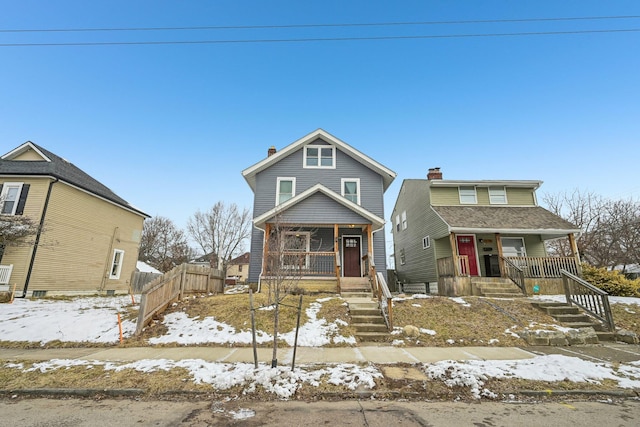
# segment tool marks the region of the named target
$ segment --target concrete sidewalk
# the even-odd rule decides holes
[[[409,363],[431,363],[444,360],[508,360],[534,358],[536,354],[514,347],[409,347],[405,348],[388,346],[365,346],[359,347],[326,348],[322,347],[299,347],[296,353],[296,364],[331,363],[363,363],[370,362],[378,364]],[[171,360],[200,359],[211,362],[233,363],[238,362],[254,363],[253,348],[197,347],[177,347],[173,348],[143,347],[119,348],[68,348],[46,349],[0,349],[0,361],[41,361],[55,359],[69,359],[126,362],[148,359],[166,359]],[[278,363],[291,363],[293,356],[293,348],[282,348],[277,353]],[[258,362],[271,363],[273,349],[265,348],[258,348]]]

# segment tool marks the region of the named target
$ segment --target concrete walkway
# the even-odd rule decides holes
[[[296,353],[296,364],[331,363],[363,363],[370,362],[378,364],[409,363],[431,363],[444,360],[508,360],[534,358],[536,354],[514,347],[417,347],[364,346],[358,347],[325,348],[321,347],[299,347]],[[172,348],[142,347],[118,348],[69,348],[47,349],[0,349],[0,361],[42,361],[54,359],[70,359],[124,362],[128,362],[146,359],[166,359],[171,360],[200,359],[212,362],[234,363],[239,362],[254,363],[253,348],[195,347],[178,347]],[[278,349],[278,363],[291,363],[293,356],[293,348]],[[273,349],[258,348],[258,362],[271,363]]]

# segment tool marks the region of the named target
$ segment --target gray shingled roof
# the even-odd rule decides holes
[[[503,206],[499,207],[493,206],[433,206],[434,209],[450,227],[455,228],[498,230],[543,230],[568,232],[580,232],[579,228],[568,221],[539,206],[523,207]]]
[[[0,159],[0,175],[20,175],[51,176],[74,185],[103,198],[148,217],[149,215],[131,205],[108,188],[71,163],[55,154],[32,142],[29,142],[52,161],[19,161]]]

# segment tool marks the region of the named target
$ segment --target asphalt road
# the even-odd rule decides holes
[[[16,427],[34,427],[167,426],[326,426],[401,427],[500,426],[520,427],[525,426],[637,426],[640,419],[640,400],[605,401],[526,403],[505,403],[483,402],[473,403],[451,402],[365,401],[311,402],[254,402],[238,401],[216,402],[108,400],[0,399],[0,425]]]

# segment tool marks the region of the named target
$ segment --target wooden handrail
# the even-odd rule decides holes
[[[606,328],[611,332],[615,332],[615,326],[608,298],[608,293],[598,288],[565,270],[560,271],[562,276],[566,300],[569,305],[574,304],[583,309],[587,314],[603,323]]]
[[[378,298],[380,307],[387,327],[390,332],[393,328],[393,313],[392,296],[385,279],[382,273],[378,272],[376,276],[376,285],[378,288]]]
[[[507,277],[514,283],[518,286],[525,296],[527,296],[527,292],[525,282],[525,277],[524,272],[521,268],[506,257],[502,257],[503,264],[505,268],[505,273]]]

